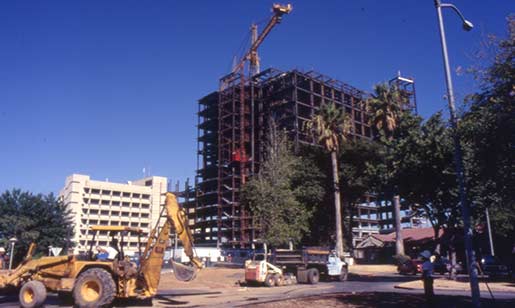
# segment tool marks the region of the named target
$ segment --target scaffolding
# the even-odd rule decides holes
[[[402,77],[399,71],[397,76],[389,81],[389,84],[395,84],[402,95],[405,96],[407,104],[401,107],[405,110],[411,111],[416,114],[418,113],[417,107],[415,87],[415,83],[413,78]]]

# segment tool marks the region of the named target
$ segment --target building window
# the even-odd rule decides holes
[[[105,210],[102,210],[101,213],[101,215],[109,215],[109,211]]]
[[[95,194],[99,194],[100,192],[100,190],[98,189],[93,189],[92,188],[91,193]]]
[[[110,195],[111,193],[111,191],[109,190],[102,190],[102,195]]]
[[[135,198],[140,198],[140,194],[135,193],[134,192],[132,197]]]
[[[121,194],[121,192],[117,191],[113,191],[112,195],[115,196],[120,196]]]
[[[102,200],[101,204],[104,205],[109,205],[109,200]]]
[[[118,201],[112,201],[112,205],[115,206],[119,206],[120,204],[120,202]]]
[[[128,192],[123,192],[123,197],[130,197],[130,193]]]
[[[142,198],[146,200],[150,199],[150,195],[148,194],[144,194],[143,193]]]

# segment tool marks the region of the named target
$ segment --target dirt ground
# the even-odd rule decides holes
[[[162,275],[160,280],[159,289],[188,288],[209,288],[213,289],[218,288],[240,288],[239,281],[244,281],[244,269],[242,268],[235,269],[231,268],[222,268],[215,267],[211,268],[206,268],[201,270],[193,281],[185,282],[178,281],[170,270]]]
[[[393,274],[397,274],[397,267],[394,265],[363,265],[359,264],[361,265],[354,265],[349,267],[349,272],[352,273],[364,275],[376,275]]]
[[[328,295],[289,300],[272,302],[255,305],[251,307],[264,308],[277,308],[290,307],[294,308],[317,307],[346,307],[350,308],[365,307],[396,307],[411,308],[434,307],[471,307],[470,298],[454,296],[437,296],[432,304],[428,305],[422,295],[391,293],[361,293],[359,294],[348,294]],[[482,299],[482,307],[513,307],[515,303],[513,300],[502,300],[493,301],[489,299]]]
[[[244,282],[244,268],[235,268],[211,267],[200,270],[193,281],[185,282],[177,281],[170,269],[162,275],[159,287],[161,289],[184,288],[222,288],[239,288],[240,286],[239,281]],[[350,273],[366,275],[396,274],[396,267],[392,265],[354,265],[349,268]]]

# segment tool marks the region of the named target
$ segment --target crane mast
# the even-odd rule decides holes
[[[256,38],[257,30],[257,26],[252,24],[252,30],[253,34],[252,43],[249,49],[239,61],[233,68],[230,74],[222,78],[222,84],[221,88],[224,89],[227,83],[223,81],[228,81],[233,78],[239,73],[244,73],[245,65],[246,62],[249,61],[250,71],[251,76],[256,73],[259,69],[259,60],[257,55],[257,51],[258,47],[262,44],[264,40],[274,27],[281,22],[283,15],[290,13],[293,9],[291,4],[283,5],[277,4],[273,4],[272,9],[273,14],[261,33]]]
[[[233,243],[237,242],[241,245],[248,243],[251,232],[253,238],[252,216],[248,209],[239,206],[239,191],[246,183],[248,174],[253,175],[256,170],[255,159],[255,143],[256,133],[255,126],[256,122],[255,115],[255,88],[253,78],[259,71],[259,58],[256,51],[274,27],[281,22],[283,15],[291,13],[292,8],[291,4],[284,5],[272,4],[272,15],[260,34],[258,36],[257,25],[252,25],[252,39],[250,47],[233,67],[230,73],[220,79],[220,87],[218,93],[218,150],[217,217],[218,239],[222,239],[226,235]],[[230,212],[230,227],[220,218],[226,214],[225,210]],[[224,234],[224,227],[232,234]],[[247,66],[249,70],[247,75]]]

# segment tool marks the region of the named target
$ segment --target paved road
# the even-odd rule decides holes
[[[323,294],[340,293],[380,292],[392,292],[421,294],[421,291],[397,289],[393,287],[400,282],[414,280],[412,277],[389,276],[391,277],[356,277],[346,282],[321,282],[316,285],[309,285],[301,284],[289,286],[269,288],[263,287],[224,288],[216,289],[205,288],[199,289],[186,289],[160,290],[153,302],[153,307],[190,307],[207,306],[211,307],[244,306],[268,301],[303,297]],[[17,296],[0,296],[0,307],[18,307]],[[50,294],[46,303],[46,307],[71,307],[59,302],[56,295]],[[146,307],[142,303],[132,302],[117,302],[116,306],[121,307],[125,306],[140,307]],[[494,293],[495,298],[515,298],[515,292]],[[437,294],[456,295],[469,295],[468,292],[455,291],[437,292]],[[483,292],[482,297],[489,297],[488,293]]]

